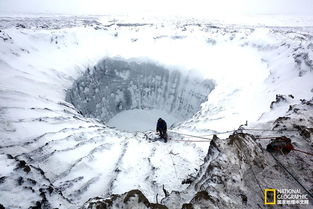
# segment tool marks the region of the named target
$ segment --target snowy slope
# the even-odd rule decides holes
[[[142,20],[129,22],[109,17],[2,17],[0,23],[0,110],[1,164],[2,170],[0,188],[0,203],[7,208],[18,208],[17,204],[9,198],[13,190],[7,190],[17,184],[15,192],[22,196],[30,193],[29,186],[34,190],[27,200],[21,199],[19,204],[26,208],[36,205],[37,201],[42,199],[39,189],[50,185],[61,193],[56,194],[52,193],[44,202],[52,207],[69,208],[78,208],[90,198],[97,196],[106,198],[113,194],[121,194],[133,189],[140,189],[151,203],[164,197],[163,187],[168,190],[184,191],[186,202],[190,201],[197,190],[180,183],[191,176],[201,175],[200,166],[207,163],[209,143],[196,143],[171,141],[166,144],[161,141],[150,141],[156,136],[151,132],[126,132],[107,126],[106,121],[120,111],[138,107],[160,109],[180,117],[183,121],[175,125],[173,131],[198,135],[208,134],[236,129],[247,120],[257,127],[261,121],[265,123],[285,114],[291,104],[298,104],[300,99],[311,99],[313,94],[313,47],[313,36],[311,27],[273,27],[214,24],[210,22],[192,20],[150,21]],[[141,103],[132,102],[128,107],[124,96],[119,96],[116,85],[105,85],[110,79],[103,83],[94,81],[88,70],[102,65],[103,59],[123,60],[134,65],[159,66],[158,71],[159,75],[168,74],[177,79],[171,80],[152,81],[148,66],[146,79],[139,79],[136,73],[126,77],[117,70],[114,75],[117,83],[121,81],[134,84],[132,101],[145,101]],[[71,92],[75,92],[75,87],[89,87],[96,82],[101,93],[114,92],[112,97],[116,103],[104,105],[94,93],[76,93],[72,101],[65,96]],[[6,154],[13,156],[17,160],[23,160],[35,170],[40,169],[44,172],[44,176],[40,172],[24,173],[13,168],[16,164],[13,159],[9,159]],[[296,98],[268,113],[270,104],[275,98],[277,94],[292,95]],[[168,207],[180,208],[182,204],[172,195],[163,201]],[[20,177],[42,182],[46,186],[33,186],[17,181]],[[172,139],[179,140],[191,138],[172,133]],[[221,196],[215,196],[227,202],[227,190],[223,191]],[[232,154],[227,150],[224,157],[217,158],[218,163]],[[149,96],[139,97],[143,86]],[[243,163],[238,159],[228,161],[230,165]],[[93,95],[94,106],[89,105],[83,106],[84,102],[91,101]],[[245,170],[238,169],[238,178],[245,174]],[[123,104],[121,109],[113,110],[116,104]],[[84,111],[84,107],[91,107],[94,112]],[[161,95],[165,100],[152,100]],[[219,206],[232,207],[224,202]],[[209,82],[204,89],[202,81]],[[252,143],[251,150],[259,146]],[[243,188],[240,181],[238,185],[239,190]],[[188,82],[182,78],[191,78]],[[111,101],[109,96],[105,101]],[[236,199],[233,204],[239,204]]]
[[[310,155],[307,155],[302,152],[292,151],[287,155],[283,155],[279,152],[272,154],[266,151],[266,146],[271,140],[263,137],[282,136],[286,136],[292,139],[292,143],[295,148],[312,154],[313,128],[307,128],[312,126],[313,101],[302,100],[301,104],[291,105],[290,109],[274,121],[269,121],[265,123],[259,123],[258,126],[243,127],[225,139],[214,137],[211,142],[206,156],[196,176],[189,178],[189,187],[182,191],[174,191],[164,198],[157,204],[149,202],[143,193],[137,190],[132,190],[120,195],[113,195],[109,198],[105,199],[99,197],[93,198],[84,204],[84,208],[95,208],[99,207],[110,208],[156,208],[160,209],[167,208],[179,208],[177,209],[197,208],[268,208],[263,203],[264,201],[263,190],[269,188],[298,190],[307,197],[308,203],[304,204],[291,204],[280,206],[271,206],[274,208],[312,208],[313,199],[305,189],[312,193],[312,188],[313,184],[312,180],[313,174],[311,169],[313,162]],[[270,112],[275,112],[275,107]]]

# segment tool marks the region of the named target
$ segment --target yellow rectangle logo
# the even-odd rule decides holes
[[[276,193],[277,195],[276,189],[264,189],[264,204],[267,205],[271,205],[276,204]]]

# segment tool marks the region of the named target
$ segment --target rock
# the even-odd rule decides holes
[[[312,136],[310,135],[313,135],[313,128],[309,128],[305,126],[299,125],[294,125],[294,129],[295,127],[298,131],[299,130],[301,136],[308,139]]]
[[[35,191],[33,188],[28,186],[24,186],[23,188],[30,190],[34,193]]]
[[[183,184],[191,184],[195,179],[195,177],[193,176],[189,176],[189,178],[183,180],[182,183]]]
[[[196,193],[196,194],[192,200],[191,202],[197,202],[203,200],[209,200],[213,203],[215,202],[210,196],[207,191],[203,191]]]
[[[132,190],[121,195],[112,195],[107,199],[100,198],[98,197],[91,199],[86,202],[82,208],[83,209],[89,209],[94,208],[99,209],[124,208],[132,208],[153,209],[169,209],[164,205],[156,203],[150,203],[143,193],[140,190],[136,189],[137,190]]]
[[[54,190],[55,189],[51,186],[49,186],[47,190],[48,190],[49,194],[51,194]]]
[[[30,166],[28,166],[24,160],[19,161],[18,159],[17,162],[18,160],[17,169],[23,169],[24,172],[29,173],[31,170]]]
[[[284,96],[286,95],[276,95],[276,100],[271,103],[270,108],[272,109],[276,106],[281,103],[285,103],[288,102],[288,96],[290,100],[291,99],[294,99],[294,96],[292,95]]]
[[[106,204],[105,203],[99,202],[96,207],[96,209],[107,209],[108,208]]]
[[[196,194],[192,200],[190,202],[191,205],[187,205],[187,207],[192,208],[207,208],[205,209],[215,208],[216,203],[217,205],[218,200],[214,198],[210,195],[209,195],[207,191],[201,191],[197,193]]]
[[[31,170],[30,166],[26,165],[28,166],[25,166],[23,170],[27,173],[29,173]]]
[[[27,181],[34,185],[38,184],[37,183],[35,180],[28,178]]]
[[[10,159],[14,159],[14,157],[12,155],[8,154],[7,153],[7,158]]]
[[[138,203],[142,202],[143,203],[146,205],[150,204],[149,203],[148,199],[146,198],[140,190],[132,190],[130,191],[129,191],[124,199],[124,203],[126,203],[133,197],[137,196],[138,198]]]
[[[26,28],[26,26],[22,24],[20,24],[20,23],[15,26],[18,28]]]
[[[0,184],[4,183],[6,179],[6,178],[7,177],[3,176],[1,177],[0,178]]]
[[[245,206],[247,203],[247,199],[248,199],[246,195],[242,194],[240,194],[242,201],[242,202]]]
[[[313,106],[313,99],[309,101],[305,100],[306,99],[302,99],[300,100],[303,105]]]
[[[22,185],[24,182],[23,176],[22,178],[21,176],[17,179],[18,185]]]
[[[152,209],[169,209],[165,206],[160,204],[156,204],[152,203],[148,206]]]
[[[285,123],[286,121],[290,120],[290,117],[289,117],[283,116],[285,117],[280,117],[275,120],[273,124],[274,124],[273,129],[281,127],[279,128],[283,128],[283,130],[286,130],[287,129]]]
[[[182,209],[194,209],[193,205],[189,203],[187,205],[186,203],[182,205]]]
[[[19,162],[17,166],[19,168],[24,168],[26,166],[26,162],[23,160],[19,161]]]
[[[39,201],[37,201],[35,206],[30,207],[29,209],[42,209],[42,203]]]

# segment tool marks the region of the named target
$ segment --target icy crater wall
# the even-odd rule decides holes
[[[103,60],[92,68],[88,68],[82,77],[75,81],[71,89],[67,90],[66,100],[71,103],[86,116],[97,118],[105,122],[109,120],[121,111],[133,109],[160,109],[174,115],[183,120],[192,117],[196,112],[200,110],[200,105],[207,100],[208,94],[213,90],[215,85],[213,81],[196,76],[191,72],[183,72],[176,70],[170,70],[152,63],[145,62],[143,63],[132,62],[108,58]]]

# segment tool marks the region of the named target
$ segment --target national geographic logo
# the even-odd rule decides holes
[[[302,194],[300,190],[301,189],[265,189],[264,192],[264,204],[267,205],[277,205],[275,204],[282,205],[292,205],[301,204],[299,205],[305,204],[309,204],[309,202],[307,194]]]

